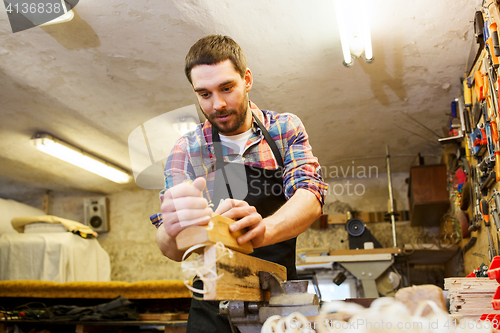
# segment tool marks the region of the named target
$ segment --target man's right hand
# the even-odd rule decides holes
[[[194,225],[207,225],[213,212],[208,206],[208,202],[203,196],[203,191],[206,186],[206,180],[201,177],[192,182],[187,182],[174,186],[165,192],[161,206],[163,225],[164,229],[169,236],[175,239],[179,232],[189,226]]]

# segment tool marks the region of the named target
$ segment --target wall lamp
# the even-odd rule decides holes
[[[344,60],[343,61],[344,66],[349,67],[353,65],[355,59],[359,57],[363,58],[368,64],[374,61],[373,57],[369,19],[368,12],[368,0],[363,0],[354,2],[347,0],[334,0],[335,10],[340,37]]]
[[[39,150],[67,162],[91,172],[115,182],[122,184],[129,182],[131,180],[131,176],[126,171],[84,151],[69,144],[46,133],[36,133],[31,139],[31,143]]]

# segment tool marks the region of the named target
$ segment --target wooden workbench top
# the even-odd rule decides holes
[[[399,248],[377,248],[373,249],[363,249],[341,250],[334,250],[329,252],[330,257],[331,256],[340,255],[357,255],[378,254],[401,254],[401,249]]]

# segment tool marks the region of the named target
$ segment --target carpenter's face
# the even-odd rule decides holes
[[[242,133],[249,129],[251,125],[251,114],[248,110],[248,92],[251,88],[252,84],[252,75],[248,68],[243,79],[235,69],[231,61],[229,59],[213,65],[198,65],[192,68],[191,75],[193,88],[196,94],[202,111],[208,120],[221,134],[228,135],[234,135]]]

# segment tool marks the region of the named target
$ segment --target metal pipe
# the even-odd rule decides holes
[[[390,160],[389,147],[390,146],[386,145],[387,166],[388,182],[389,193],[390,207],[390,212],[392,229],[393,241],[394,247],[397,247],[396,234],[395,221],[394,210],[394,206],[391,175],[390,166]]]

